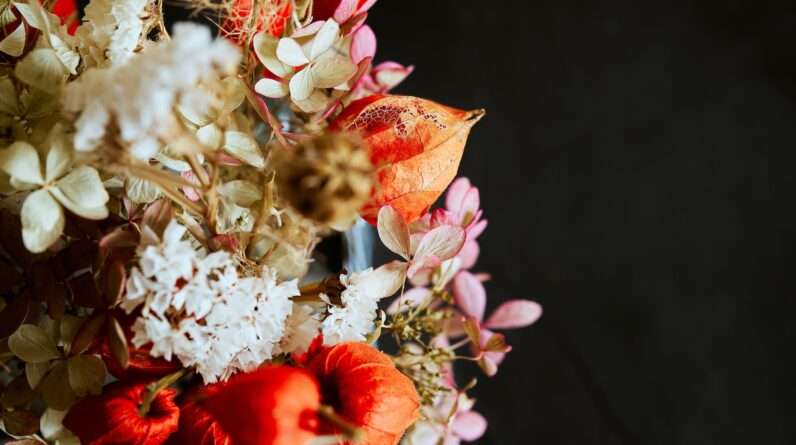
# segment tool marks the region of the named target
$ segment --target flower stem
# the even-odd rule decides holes
[[[348,440],[354,443],[359,443],[365,440],[365,435],[363,431],[337,414],[331,406],[323,405],[318,409],[318,415],[323,419],[339,429]]]
[[[142,402],[139,408],[139,412],[142,417],[146,417],[151,408],[151,404],[159,392],[176,382],[185,375],[186,371],[185,369],[181,369],[168,375],[153,383],[147,386],[147,391],[143,398]]]

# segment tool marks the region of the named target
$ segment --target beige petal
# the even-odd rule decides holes
[[[35,2],[29,4],[25,2],[14,2],[14,6],[27,23],[30,26],[38,30],[48,32],[49,28],[45,10]]]
[[[223,131],[215,124],[210,124],[199,129],[196,133],[197,139],[206,147],[212,150],[215,150],[221,147],[224,139]]]
[[[316,88],[333,88],[345,82],[353,76],[357,70],[357,66],[351,62],[349,58],[343,56],[332,52],[327,52],[314,63],[311,68],[313,83]]]
[[[283,38],[279,40],[276,52],[277,58],[282,62],[292,67],[297,67],[305,65],[310,62],[306,56],[300,44],[295,40],[291,38]]]
[[[19,107],[19,103],[17,99],[17,92],[12,80],[8,76],[0,77],[0,114],[5,114],[15,116],[19,115],[20,112]]]
[[[291,78],[289,86],[291,97],[294,101],[303,101],[310,97],[314,89],[314,83],[310,68],[304,68]]]
[[[332,46],[339,36],[339,25],[332,19],[328,19],[323,25],[314,38],[310,52],[310,59],[315,60]]]
[[[18,141],[14,143],[5,150],[0,150],[0,168],[15,179],[23,182],[40,185],[44,183],[44,181],[41,170],[40,161],[38,153],[34,147],[27,143]]]
[[[265,160],[256,142],[251,136],[246,133],[234,131],[228,131],[224,133],[224,142],[223,149],[233,157],[257,168],[262,168],[265,164]]]
[[[221,113],[223,115],[230,113],[242,105],[242,104],[246,99],[246,87],[238,77],[232,76],[222,79],[222,84],[224,85],[225,97]]]
[[[13,32],[12,32],[0,41],[0,52],[4,53],[13,57],[19,57],[23,53],[27,38],[24,25],[20,23]]]
[[[255,202],[262,199],[262,190],[254,182],[243,180],[234,180],[223,184],[218,188],[218,192],[222,195],[230,199],[232,203],[244,207],[250,206]]]
[[[69,72],[71,74],[76,74],[76,69],[80,61],[80,56],[75,50],[67,45],[61,38],[54,34],[50,34],[50,42],[59,59]]]
[[[289,94],[289,88],[285,83],[269,78],[263,78],[256,83],[254,88],[257,93],[270,98],[283,98]]]
[[[103,219],[108,216],[105,206],[109,198],[108,194],[103,185],[98,173],[94,168],[86,166],[80,166],[58,181],[52,192],[61,204],[77,215],[90,219]]]
[[[161,190],[154,184],[148,181],[132,176],[125,181],[125,194],[132,202],[140,204],[147,204],[156,200],[162,196]]]
[[[330,98],[324,94],[321,90],[315,90],[311,96],[305,100],[301,101],[294,101],[301,110],[306,113],[314,113],[322,111],[328,107],[330,100]]]
[[[277,58],[277,48],[279,41],[266,33],[259,33],[255,35],[253,43],[256,55],[262,64],[273,74],[280,77],[285,77],[291,73],[292,69]]]
[[[27,84],[47,92],[53,93],[58,91],[65,81],[68,75],[67,69],[62,63],[54,50],[47,48],[38,48],[29,53],[16,65],[14,73],[18,79]]]
[[[46,159],[45,175],[45,179],[48,183],[64,175],[68,170],[72,162],[72,155],[70,151],[67,147],[60,132],[56,132],[50,141],[51,147]]]
[[[47,190],[39,190],[30,194],[22,205],[21,216],[23,243],[28,250],[34,253],[41,253],[58,240],[63,231],[65,221],[63,211],[60,204],[53,198]]]

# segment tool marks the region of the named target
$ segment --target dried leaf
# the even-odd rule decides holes
[[[106,320],[106,316],[105,312],[99,312],[94,314],[85,321],[80,328],[74,338],[69,349],[69,354],[74,355],[79,354],[85,351],[92,343],[100,331]]]
[[[138,245],[138,234],[132,230],[129,226],[122,226],[115,229],[101,238],[99,244],[101,250],[110,250],[115,248],[130,247],[134,247]]]
[[[106,373],[104,363],[98,356],[92,355],[77,355],[68,359],[67,364],[69,384],[74,392],[79,398],[90,394],[96,395],[101,393],[101,389],[104,383]]]
[[[38,388],[48,407],[57,410],[65,410],[75,401],[76,397],[71,387],[67,382],[69,382],[69,375],[66,361],[59,361],[41,382]]]
[[[50,368],[50,362],[45,362],[41,363],[27,363],[25,366],[25,374],[28,384],[31,388],[36,389],[46,375]]]
[[[173,210],[170,199],[161,199],[150,204],[147,208],[142,219],[142,224],[150,228],[161,239],[165,230],[165,229],[173,217]]]
[[[105,267],[103,271],[103,295],[105,305],[109,307],[115,305],[116,303],[121,297],[124,291],[126,282],[126,269],[123,262],[118,260],[112,262]]]
[[[24,324],[13,334],[9,338],[9,348],[19,358],[28,363],[42,363],[60,357],[60,354],[53,339],[40,327],[30,324]]]
[[[25,436],[33,434],[37,432],[39,428],[39,417],[33,412],[25,410],[14,410],[16,411],[6,412],[3,416],[3,421],[6,431],[10,434],[17,436]]]
[[[68,76],[68,69],[62,64],[55,50],[48,48],[38,48],[30,52],[16,65],[14,73],[18,79],[27,84],[49,93],[54,93],[59,90]]]
[[[80,317],[72,315],[66,315],[60,320],[59,333],[60,345],[71,345],[75,337],[85,321],[85,317]]]
[[[489,352],[508,352],[511,350],[511,346],[506,343],[504,335],[499,333],[493,333],[487,341],[485,345],[482,349]]]
[[[30,299],[26,293],[13,298],[6,302],[5,306],[0,313],[0,339],[5,339],[16,331],[24,322],[29,313],[31,305]]]
[[[391,251],[408,260],[410,256],[410,239],[409,228],[401,215],[388,205],[381,208],[378,215],[378,220],[377,227],[379,236],[383,244]]]
[[[71,293],[73,302],[80,306],[97,309],[106,307],[105,301],[97,288],[93,275],[89,272],[84,272],[69,280],[67,283]]]
[[[108,330],[108,340],[111,353],[116,361],[122,369],[126,369],[129,365],[129,349],[124,331],[117,319],[114,317],[110,317],[107,324]]]
[[[25,376],[21,375],[12,380],[11,383],[3,391],[0,397],[0,404],[5,408],[19,408],[28,405],[36,396],[35,392],[30,387]]]
[[[330,124],[333,130],[359,132],[364,137],[372,161],[379,169],[377,173],[378,184],[370,201],[362,210],[362,216],[370,222],[375,222],[378,211],[384,205],[392,205],[409,224],[426,212],[455,177],[467,138],[472,127],[484,114],[483,110],[465,111],[455,109],[422,99],[404,96],[375,95],[353,102]]]
[[[47,312],[50,317],[56,320],[61,320],[63,317],[65,312],[66,298],[66,289],[63,285],[57,284],[52,287],[51,293],[46,294]]]

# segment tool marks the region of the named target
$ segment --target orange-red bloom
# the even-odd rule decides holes
[[[202,401],[202,406],[232,438],[236,445],[300,445],[306,443],[315,436],[319,424],[317,414],[320,407],[320,392],[317,381],[310,373],[303,369],[285,366],[266,366],[251,373],[234,375],[223,388]]]
[[[468,112],[448,107],[423,99],[405,96],[373,95],[353,102],[330,124],[331,130],[359,132],[364,139],[372,162],[377,168],[377,183],[370,200],[361,211],[362,217],[374,224],[381,206],[389,205],[399,212],[407,223],[411,223],[427,212],[455,177],[470,130],[483,114],[482,110]]]
[[[292,2],[281,0],[271,0],[267,2],[261,2],[263,6],[260,7],[258,16],[255,20],[255,31],[266,31],[271,35],[275,37],[281,36],[292,13]],[[245,24],[249,21],[252,12],[252,0],[236,0],[232,9],[225,18],[222,24],[222,34],[233,40],[239,44],[245,43],[244,40],[252,36],[241,34]]]
[[[310,360],[309,369],[317,375],[321,383],[324,403],[333,407],[336,413],[364,430],[367,439],[359,445],[396,445],[405,431],[418,417],[420,404],[418,394],[411,380],[397,370],[388,356],[369,345],[361,343],[345,343],[324,349]],[[334,431],[334,427],[324,425],[327,431]]]
[[[139,409],[147,390],[145,382],[136,384],[116,384],[106,387],[103,395],[87,397],[72,406],[63,421],[64,426],[78,436],[83,445],[162,445],[177,430],[180,410],[174,402],[175,391],[170,389],[161,390],[155,397],[148,412],[144,417],[140,414]]]
[[[188,396],[188,402],[181,406],[179,426],[178,432],[172,439],[172,444],[211,445],[233,445],[232,438],[221,426],[215,418],[203,405],[204,400],[223,390],[225,384],[215,384],[202,387],[194,393]]]

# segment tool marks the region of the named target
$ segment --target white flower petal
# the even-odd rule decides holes
[[[283,38],[278,42],[276,53],[279,60],[284,63],[290,66],[295,67],[306,65],[309,61],[299,43],[291,38]]]
[[[343,83],[351,78],[357,71],[357,66],[351,62],[349,58],[343,56],[332,52],[328,52],[319,58],[310,68],[312,75],[313,83],[315,88],[333,88]]]
[[[289,94],[289,88],[285,83],[269,78],[263,78],[256,83],[254,88],[257,93],[270,98],[283,98]]]
[[[314,83],[311,71],[311,69],[305,68],[292,77],[289,84],[291,98],[295,101],[304,101],[312,95],[314,89]]]
[[[227,131],[224,135],[224,142],[223,149],[232,156],[255,167],[260,168],[265,165],[265,160],[256,142],[251,136],[246,133],[234,131]]]
[[[18,141],[14,143],[4,151],[0,151],[0,169],[4,171],[17,180],[27,183],[41,185],[44,181],[41,170],[39,155],[34,147],[27,143]]]
[[[203,145],[212,150],[215,150],[221,147],[224,139],[223,131],[215,124],[210,124],[199,129],[196,133],[197,138]]]
[[[39,190],[28,195],[22,207],[21,215],[23,243],[28,250],[34,253],[41,253],[58,240],[63,231],[65,221],[63,211],[60,204],[53,198],[47,190]]]
[[[110,197],[104,187],[97,171],[93,168],[86,166],[80,166],[56,183],[57,187],[52,190],[53,195],[66,207],[75,214],[90,219],[104,219],[108,213],[105,205]]]
[[[16,66],[14,72],[16,77],[23,82],[29,85],[47,92],[53,93],[58,91],[65,81],[68,75],[68,71],[59,58],[56,52],[49,48],[38,48],[27,54]]]
[[[244,180],[234,180],[225,183],[218,187],[219,194],[228,198],[235,204],[240,206],[247,207],[251,205],[262,198],[262,191],[257,185],[252,182]]]
[[[72,161],[71,153],[67,148],[62,136],[61,132],[56,132],[51,141],[51,147],[46,159],[45,176],[45,181],[50,182],[64,175],[68,170],[71,165]]]
[[[314,38],[310,52],[310,59],[315,60],[322,54],[332,47],[332,46],[339,36],[339,26],[337,22],[332,19],[328,19],[323,25]]]

